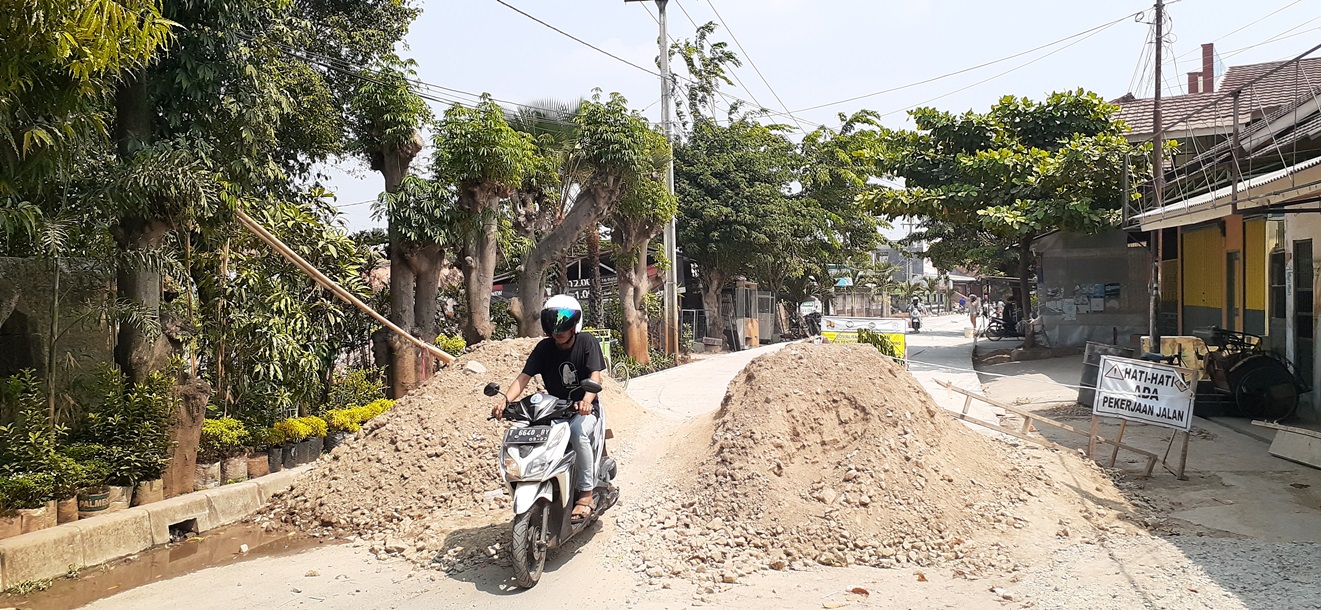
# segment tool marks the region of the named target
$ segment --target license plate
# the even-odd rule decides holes
[[[545,426],[537,426],[533,427],[524,427],[507,429],[505,437],[505,443],[510,444],[520,444],[543,443],[548,440],[550,433],[550,428]]]

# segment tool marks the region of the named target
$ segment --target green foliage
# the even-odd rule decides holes
[[[392,408],[395,401],[388,399],[379,399],[363,405],[356,407],[331,411],[326,413],[326,423],[329,430],[353,433],[358,432],[362,424]]]
[[[299,418],[302,423],[307,426],[310,432],[309,437],[324,437],[328,431],[328,427],[326,421],[320,417],[316,416],[306,416],[308,417]]]
[[[352,409],[339,409],[326,412],[325,417],[329,431],[355,433],[360,429],[360,425],[351,414]]]
[[[905,190],[875,188],[859,199],[877,213],[891,217],[916,217],[923,220],[923,230],[913,238],[932,242],[928,255],[940,268],[994,264],[993,253],[1050,230],[1090,232],[1113,226],[1124,195],[1122,184],[1126,168],[1135,184],[1143,179],[1144,148],[1127,143],[1122,136],[1123,125],[1111,118],[1117,107],[1105,103],[1097,94],[1080,91],[1053,94],[1043,102],[1006,96],[984,114],[969,112],[959,116],[925,107],[910,112],[917,126],[915,131],[884,132],[880,168],[905,180]]]
[[[33,509],[42,507],[48,502],[55,499],[57,494],[56,476],[47,472],[38,473],[19,473],[0,477],[0,516],[18,509]]]
[[[145,382],[126,388],[123,375],[114,369],[104,368],[97,375],[102,398],[100,404],[91,409],[73,429],[70,437],[73,441],[101,447],[97,458],[110,466],[105,482],[114,485],[128,485],[159,478],[163,472],[171,450],[170,427],[178,407],[178,399],[174,392],[173,370],[151,373]]]
[[[900,347],[890,340],[885,334],[879,333],[866,329],[859,329],[858,334],[858,339],[859,343],[865,343],[873,346],[886,356],[897,359],[903,359],[904,355]]]
[[[245,426],[237,419],[227,417],[216,419],[204,419],[201,433],[201,441],[199,446],[198,459],[203,462],[214,462],[240,454],[249,442],[249,433]]]
[[[507,122],[503,110],[488,97],[484,97],[473,109],[456,104],[448,109],[435,130],[433,141],[435,152],[433,165],[436,175],[442,182],[455,185],[459,190],[480,187],[506,193],[520,185],[536,154],[536,147],[531,135],[513,130]]]
[[[251,447],[258,450],[262,450],[271,447],[282,445],[285,442],[283,436],[274,427],[263,427],[250,431],[249,439]]]
[[[435,344],[443,351],[452,355],[457,355],[462,353],[467,347],[466,342],[460,335],[453,335],[441,334],[435,339]]]
[[[350,408],[357,405],[367,404],[376,400],[385,398],[384,384],[380,369],[353,369],[343,373],[337,373],[334,377],[325,407],[328,411]]]
[[[416,79],[416,62],[410,59],[405,60],[391,54],[380,58],[377,65],[372,67],[373,77],[356,81],[349,97],[350,110],[349,127],[355,138],[355,147],[372,158],[374,164],[379,163],[386,148],[405,146],[412,142],[420,128],[434,119],[430,109],[425,100],[412,91],[409,80]]]

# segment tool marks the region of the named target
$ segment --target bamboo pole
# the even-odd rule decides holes
[[[319,284],[343,300],[353,305],[399,335],[447,364],[452,363],[455,357],[426,342],[415,337],[393,323],[323,274],[244,212],[236,209],[236,216],[242,226],[247,229],[308,275]]]

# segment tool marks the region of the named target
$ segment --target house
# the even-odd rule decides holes
[[[1163,108],[1166,139],[1178,141],[1178,152],[1167,159],[1162,174],[1167,186],[1159,205],[1148,191],[1141,205],[1126,211],[1125,228],[1144,241],[1159,258],[1160,296],[1158,326],[1162,335],[1189,335],[1195,327],[1216,326],[1262,336],[1262,346],[1292,362],[1300,378],[1311,387],[1317,380],[1316,306],[1317,269],[1312,252],[1321,236],[1321,154],[1321,56],[1229,68],[1217,84],[1213,78],[1189,79],[1203,87],[1173,98]],[[1134,128],[1133,139],[1152,136],[1149,100],[1121,100],[1121,117]],[[1317,421],[1320,392],[1304,400],[1303,418]]]

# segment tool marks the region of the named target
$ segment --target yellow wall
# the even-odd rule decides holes
[[[1223,309],[1224,301],[1224,283],[1223,270],[1224,253],[1219,226],[1213,226],[1183,231],[1182,237],[1183,241],[1182,264],[1183,306]]]
[[[1244,222],[1245,244],[1243,258],[1246,277],[1243,285],[1246,291],[1246,309],[1264,311],[1266,307],[1267,282],[1266,237],[1266,222],[1264,218],[1253,218]]]

